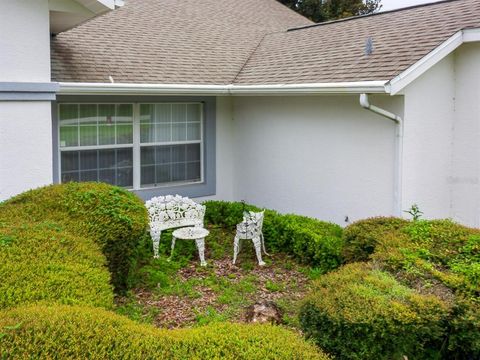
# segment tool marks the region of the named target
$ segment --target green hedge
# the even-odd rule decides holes
[[[431,349],[440,349],[445,331],[444,323],[448,315],[448,306],[434,296],[422,295],[400,284],[389,274],[375,269],[372,265],[363,263],[345,265],[339,270],[323,276],[314,283],[312,291],[305,300],[301,310],[300,321],[305,334],[315,340],[318,345],[326,351],[342,359],[370,359],[401,360],[406,356],[410,359],[424,359],[435,358],[439,353],[432,354]]]
[[[172,330],[161,330],[151,326],[138,324],[126,318],[101,309],[73,306],[58,306],[52,307],[32,306],[0,312],[0,359],[15,359],[175,359],[310,359],[327,360],[328,357],[318,352],[315,346],[307,343],[298,335],[282,328],[269,325],[244,325],[223,323],[194,329]]]
[[[113,295],[111,283],[119,291],[125,289],[133,253],[140,238],[147,229],[148,220],[146,211],[141,200],[131,193],[119,188],[97,183],[70,183],[62,185],[54,185],[26,192],[0,204],[0,297],[0,308],[28,302],[45,301],[55,301],[68,304],[89,304],[97,306],[111,307]],[[108,265],[109,272],[104,265]]]
[[[341,264],[341,253],[343,244],[342,235],[342,228],[338,225],[299,215],[282,215],[275,211],[266,209],[265,214],[263,229],[266,244],[269,251],[285,252],[294,256],[298,260],[318,269],[322,272],[327,272],[336,268]],[[236,224],[242,221],[244,211],[262,211],[258,207],[237,202],[208,201],[204,203],[207,209],[205,219],[207,223],[234,229]]]
[[[346,227],[343,233],[344,244],[342,252],[343,262],[348,263],[362,261],[368,261],[370,257],[374,252],[378,244],[385,236],[394,232],[398,232],[410,222],[401,218],[389,217],[374,217],[356,222]]]

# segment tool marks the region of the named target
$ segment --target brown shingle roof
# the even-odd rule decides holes
[[[122,83],[191,84],[290,84],[382,80],[390,80],[420,59],[461,29],[480,27],[480,0],[453,0],[422,6],[312,26],[291,31],[285,29],[311,25],[310,21],[284,7],[275,0],[127,0],[126,6],[60,35],[52,41],[52,76],[54,81],[71,82],[108,82],[109,76]],[[365,56],[365,42],[370,36],[373,41],[373,54]]]
[[[260,45],[235,80],[236,84],[290,84],[385,80],[390,80],[415,63],[460,30],[473,27],[480,27],[480,0],[456,0],[414,7],[398,11],[388,12],[341,21],[316,25],[312,27],[286,32],[271,34],[265,37]],[[373,41],[374,52],[369,56],[365,55],[365,44],[370,36]]]
[[[313,23],[274,0],[127,0],[125,6],[67,32],[58,35],[52,42],[52,77],[54,81],[73,82],[109,82],[109,75],[117,82],[130,83],[209,84],[230,84],[266,33],[285,30],[290,27],[308,25]]]

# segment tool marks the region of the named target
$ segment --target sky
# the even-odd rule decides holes
[[[421,4],[427,3],[436,2],[435,0],[382,0],[381,3],[383,4],[382,11],[390,10],[398,8],[406,7]]]

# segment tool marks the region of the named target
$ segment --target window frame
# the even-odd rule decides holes
[[[132,149],[132,168],[133,172],[132,187],[124,187],[124,188],[141,194],[164,190],[171,188],[184,187],[206,184],[206,173],[205,138],[206,119],[205,112],[205,103],[199,100],[185,101],[174,101],[154,99],[140,99],[137,101],[109,101],[90,99],[93,101],[58,101],[55,107],[54,116],[56,123],[53,130],[56,131],[56,141],[54,141],[54,148],[56,146],[57,165],[54,169],[54,178],[56,182],[61,183],[62,175],[62,152],[67,151],[77,151],[100,150],[130,148]],[[73,146],[61,147],[60,134],[61,125],[60,116],[60,106],[65,105],[97,105],[97,130],[98,128],[98,106],[103,104],[116,105],[132,105],[132,118],[133,138],[131,144],[92,145],[82,146],[81,145]],[[189,144],[200,144],[200,180],[196,181],[175,181],[167,183],[162,183],[155,186],[141,186],[141,148],[151,146],[157,147],[162,146],[187,145]],[[193,140],[162,142],[157,142],[141,143],[141,132],[140,109],[141,105],[156,105],[158,104],[166,104],[171,105],[178,104],[187,106],[192,104],[200,106],[200,140]],[[97,133],[97,144],[98,142],[98,131]]]

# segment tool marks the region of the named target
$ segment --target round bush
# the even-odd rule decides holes
[[[107,307],[112,306],[113,294],[109,279],[118,292],[125,288],[135,247],[147,228],[148,222],[147,213],[142,201],[133,194],[125,190],[104,184],[94,183],[70,183],[50,186],[26,192],[0,204],[0,300],[0,308],[28,302],[43,301],[54,301],[70,304],[88,304]],[[108,265],[109,272],[104,265]]]
[[[172,330],[160,330],[151,326],[138,324],[126,318],[101,309],[73,306],[33,306],[0,312],[0,358],[25,359],[87,359],[246,359],[312,359],[327,360],[328,357],[319,352],[314,345],[306,343],[299,335],[279,327],[268,325],[245,325],[222,323],[194,329]]]
[[[344,263],[363,261],[368,261],[370,257],[374,252],[378,243],[384,236],[393,232],[398,232],[407,225],[409,224],[409,221],[400,218],[390,217],[377,217],[358,221],[346,227],[343,233],[344,244],[342,254]]]
[[[400,284],[389,274],[375,269],[372,265],[364,263],[357,263],[344,266],[339,270],[323,276],[314,282],[312,290],[305,300],[301,310],[300,321],[305,334],[313,339],[322,349],[342,359],[402,359],[406,356],[413,359],[422,359],[435,358],[439,353],[431,355],[431,349],[440,349],[444,333],[444,322],[448,314],[448,306],[435,297],[422,295]]]

